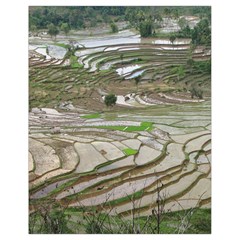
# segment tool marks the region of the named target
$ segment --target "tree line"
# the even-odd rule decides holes
[[[76,7],[30,7],[29,12],[29,19],[30,31],[35,31],[38,29],[48,29],[48,33],[52,36],[56,37],[60,29],[67,35],[70,29],[78,29],[91,27],[95,27],[99,23],[108,23],[113,33],[118,32],[118,28],[116,22],[123,20],[128,21],[130,25],[140,32],[141,37],[148,37],[156,35],[155,29],[160,28],[164,17],[178,19],[178,23],[181,29],[170,36],[170,41],[173,43],[176,38],[191,38],[193,44],[200,44],[211,45],[211,31],[210,27],[211,23],[211,7],[155,7],[151,6],[147,7],[120,7],[96,6],[94,7],[86,6]],[[187,20],[183,17],[180,18],[180,14],[185,14],[193,14],[200,16],[202,19],[192,30],[189,26]]]
[[[175,34],[175,37],[184,38],[191,38],[192,40],[192,44],[199,45],[197,44],[211,45],[211,30],[210,21],[206,18],[202,19],[192,30],[186,22],[184,18],[183,18],[179,20],[179,25],[181,29],[180,31]]]
[[[124,20],[125,10],[126,7],[112,7],[102,6],[104,7],[96,6],[67,6],[63,7],[59,6],[60,7],[48,6],[34,6],[29,8],[29,22],[30,30],[34,25],[38,29],[46,29],[49,24],[52,24],[56,26],[61,26],[62,23],[66,23],[73,29],[78,29],[95,26],[98,23],[110,23],[113,19],[117,21]]]
[[[197,15],[201,17],[211,16],[211,8],[206,6],[198,7],[180,6],[176,7],[168,6],[170,7],[164,6],[165,7],[157,6],[64,6],[66,7],[58,6],[30,6],[29,9],[29,22],[30,28],[34,26],[38,29],[46,29],[48,25],[52,23],[57,26],[61,26],[62,23],[67,23],[73,29],[77,29],[84,28],[95,25],[98,23],[111,23],[113,20],[117,22],[117,21],[126,20],[135,25],[135,20],[138,22],[144,19],[149,18],[153,20],[158,20],[165,16],[178,18],[181,15],[187,14],[193,15]]]

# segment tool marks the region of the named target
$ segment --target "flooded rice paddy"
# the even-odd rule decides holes
[[[184,202],[184,210],[197,206],[208,207],[211,200],[211,130],[211,97],[207,95],[202,99],[192,99],[188,91],[181,92],[187,86],[185,76],[176,84],[177,75],[169,70],[173,67],[186,64],[190,43],[190,39],[176,39],[173,44],[167,39],[142,39],[133,30],[123,30],[116,34],[100,34],[93,36],[80,35],[80,31],[70,35],[67,40],[64,36],[58,36],[56,43],[49,38],[31,38],[29,46],[30,76],[30,97],[35,106],[29,109],[29,167],[30,205],[34,206],[34,200],[43,201],[47,199],[57,200],[61,205],[67,202],[71,207],[90,206],[105,211],[102,204],[107,201],[118,214],[127,215],[133,207],[128,196],[135,196],[139,203],[135,206],[141,215],[148,215],[156,204],[155,199],[161,181],[161,193],[165,198],[169,210],[181,210],[181,205],[175,202]],[[63,58],[68,50],[59,44],[68,44],[71,39],[79,48],[75,53],[77,64]],[[197,74],[189,77],[189,82],[198,80],[201,85],[209,89],[209,76]],[[109,108],[104,107],[104,98],[109,93],[116,93],[117,103],[115,107]],[[172,22],[165,30],[176,31],[176,23]],[[139,76],[146,79],[137,85],[133,79]],[[204,52],[201,48],[197,54]],[[189,18],[189,22],[197,20]]]

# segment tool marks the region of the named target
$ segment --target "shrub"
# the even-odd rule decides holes
[[[171,35],[169,38],[170,42],[173,44],[176,39],[176,36],[175,35]]]
[[[111,23],[110,25],[112,32],[113,33],[117,33],[118,32],[118,28],[116,24],[115,23]]]
[[[139,152],[138,151],[138,150],[133,149],[129,148],[125,148],[127,149],[123,149],[123,153],[124,151],[125,155],[130,156],[130,155],[134,155]]]
[[[195,86],[192,86],[191,91],[190,89],[191,95],[191,97],[194,98],[194,96],[195,96],[200,99],[203,99],[203,91],[199,88]]]
[[[104,104],[105,102],[106,106],[110,107],[108,106],[112,106],[116,104],[117,98],[114,94],[110,94],[106,96],[105,95]]]
[[[150,21],[144,20],[146,21],[142,21],[139,26],[140,33],[141,37],[148,37],[152,35],[153,23]]]
[[[86,225],[85,229],[86,227],[86,233],[89,234],[100,234],[102,233],[101,228],[98,222],[94,221],[90,222]]]

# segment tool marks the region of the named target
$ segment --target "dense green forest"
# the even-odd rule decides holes
[[[121,6],[117,7],[105,6],[67,6],[63,7],[45,6],[36,6],[32,7],[29,7],[29,21],[30,29],[34,26],[40,29],[48,28],[47,27],[50,23],[59,26],[63,23],[68,23],[71,28],[76,29],[85,28],[91,26],[95,26],[99,23],[109,23],[113,21],[117,22],[125,20],[133,24],[133,23],[141,20],[145,20],[147,16],[152,19],[160,19],[163,17],[174,17],[176,18],[181,15],[197,15],[201,17],[201,18],[206,17],[210,20],[211,12],[211,8],[206,6],[198,7],[192,6],[190,7],[186,6],[182,7],[180,6],[176,7],[144,6],[139,6],[125,7]]]

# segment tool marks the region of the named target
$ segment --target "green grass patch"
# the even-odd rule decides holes
[[[154,123],[150,122],[141,122],[141,126],[150,127],[152,127],[152,124]]]
[[[83,68],[83,65],[78,62],[78,57],[73,55],[71,55],[70,58],[70,64],[72,68]]]
[[[153,123],[151,122],[142,122],[141,125],[141,127],[145,127],[145,130],[151,131],[153,128]]]
[[[193,64],[193,69],[198,73],[206,73],[211,74],[211,60],[206,60],[208,61],[194,61]]]
[[[57,46],[62,47],[66,49],[67,49],[71,46],[70,45],[62,43],[56,43],[53,45]]]
[[[146,127],[144,126],[130,126],[126,128],[125,131],[129,132],[138,131],[145,131],[146,129]]]
[[[100,73],[111,73],[112,71],[112,69],[107,69],[103,70],[100,70]]]
[[[124,154],[128,156],[132,155],[136,155],[134,154],[138,153],[138,150],[133,149],[129,148],[125,148],[127,149],[123,149]]]
[[[142,122],[140,126],[98,126],[95,128],[107,129],[123,131],[129,132],[138,131],[151,131],[153,128],[153,123],[149,122]]]
[[[123,130],[127,127],[125,126],[97,126],[95,127],[94,125],[94,128],[109,129],[114,130],[125,131]]]
[[[151,37],[158,38],[164,38],[169,39],[172,34],[173,33],[163,32],[160,32],[156,33],[157,34],[151,36]]]
[[[101,114],[99,113],[93,113],[95,114],[90,114],[82,116],[82,118],[90,119],[99,118],[101,117]]]
[[[71,207],[60,212],[57,208],[50,211],[47,216],[52,220],[57,220],[62,229],[61,233],[67,234],[68,233],[76,233],[76,231],[80,231],[81,233],[85,233],[89,225],[95,223],[98,227],[100,223],[104,223],[105,228],[100,228],[101,232],[106,234],[119,233],[123,234],[130,233],[133,222],[131,218],[125,219],[118,216],[107,216],[106,213],[97,212],[95,207]],[[160,229],[160,234],[175,234],[179,233],[188,234],[211,234],[211,209],[194,209],[190,215],[188,210],[173,212],[168,212],[161,215]],[[134,222],[138,227],[141,234],[158,234],[157,230],[158,224],[156,216],[149,216],[137,217],[137,213],[134,218]],[[53,228],[49,228],[44,222],[39,212],[36,212],[30,215],[29,221],[30,226],[35,223],[36,225],[31,233],[55,233]],[[115,200],[108,203],[114,204],[119,204],[133,198],[133,194],[131,196],[123,198],[119,201]],[[189,223],[188,227],[184,232],[182,229],[183,219]],[[135,199],[142,196],[143,192],[142,190],[134,194]],[[99,228],[92,228],[92,233],[99,233]],[[129,229],[123,228],[119,228],[123,222],[125,226],[129,226]],[[90,212],[86,222],[85,220],[84,213],[87,213]],[[74,225],[68,225],[69,221],[73,221]]]
[[[125,197],[110,201],[106,203],[106,205],[113,206],[120,204],[124,202],[131,201],[131,199],[138,199],[142,197],[144,192],[145,191],[141,190]]]
[[[77,62],[74,63],[70,65],[72,66],[70,67],[75,68],[83,68],[83,65],[82,65]]]

